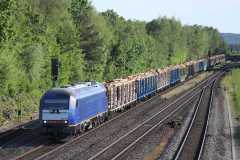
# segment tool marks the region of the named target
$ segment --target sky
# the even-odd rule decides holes
[[[181,21],[184,24],[190,24],[188,25],[197,24],[207,26],[211,26],[218,29],[221,33],[240,33],[240,0],[92,0],[92,3],[98,11],[104,11],[108,9],[112,9],[122,16],[127,19],[133,19],[149,21],[160,16],[174,17]]]

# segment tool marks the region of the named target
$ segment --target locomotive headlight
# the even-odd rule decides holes
[[[65,124],[69,123],[67,122],[69,121],[64,121]]]
[[[43,123],[46,124],[47,122],[48,121],[44,120]]]

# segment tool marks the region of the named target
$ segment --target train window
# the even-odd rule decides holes
[[[62,103],[68,103],[68,100],[64,99],[45,99],[44,102],[45,103],[51,104]]]
[[[52,108],[64,109],[68,109],[69,105],[69,100],[67,99],[47,99],[43,100],[44,107],[45,109]]]

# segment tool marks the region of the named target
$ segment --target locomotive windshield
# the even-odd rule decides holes
[[[69,95],[67,95],[56,93],[51,92],[49,93],[48,93],[42,98],[41,103],[41,108],[46,109],[68,109],[69,107]]]
[[[56,109],[54,108],[59,109],[68,109],[69,107],[68,108],[69,104],[69,100],[67,99],[45,99],[43,103],[43,108],[48,109]]]

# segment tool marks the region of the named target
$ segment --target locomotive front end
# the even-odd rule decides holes
[[[70,107],[74,100],[71,95],[67,92],[63,90],[59,89],[53,89],[51,90],[50,90],[46,93],[44,95],[41,99],[40,104],[40,110],[39,119],[41,120],[43,127],[63,127],[69,125],[69,111]]]

